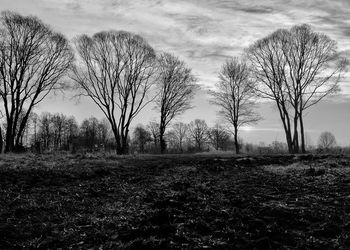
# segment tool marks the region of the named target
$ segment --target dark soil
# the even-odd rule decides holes
[[[36,248],[43,249],[205,249],[350,249],[350,158],[343,156],[262,156],[233,158],[213,156],[154,156],[124,157],[84,155],[76,156],[65,155],[57,156],[13,155],[0,157],[0,249]]]

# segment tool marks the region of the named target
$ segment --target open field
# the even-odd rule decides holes
[[[28,248],[97,249],[201,249],[205,248],[226,249],[350,249],[350,158],[345,156],[273,156],[237,157],[201,155],[146,156],[128,157],[81,155],[7,155],[0,158],[0,249]]]

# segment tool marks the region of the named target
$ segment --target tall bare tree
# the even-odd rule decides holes
[[[258,83],[257,90],[260,97],[266,98],[274,101],[277,107],[284,129],[289,152],[293,154],[294,148],[292,138],[293,130],[291,118],[292,114],[290,108],[290,104],[288,100],[288,89],[285,83],[286,62],[283,54],[281,41],[283,36],[283,31],[279,30],[263,39],[259,40],[249,47],[248,51],[248,56],[252,65],[253,75]]]
[[[118,154],[124,154],[128,153],[128,140],[129,128],[132,121],[142,109],[150,100],[147,100],[147,95],[153,83],[152,78],[155,72],[155,66],[156,58],[155,53],[151,46],[140,36],[130,33],[122,31],[105,31],[94,34],[92,37],[85,35],[78,37],[75,41],[75,45],[79,58],[76,65],[73,70],[72,78],[81,90],[81,94],[90,97],[94,102],[102,111],[110,123],[116,141],[117,151]]]
[[[285,132],[289,153],[298,153],[300,150],[300,140],[301,142],[301,151],[305,153],[305,137],[303,117],[304,111],[308,108],[316,104],[324,98],[338,90],[338,84],[341,74],[345,69],[347,63],[336,50],[336,42],[323,34],[312,31],[311,27],[307,25],[293,26],[290,30],[278,30],[272,34],[254,43],[248,50],[248,55],[253,67],[255,77],[260,84],[258,90],[261,96],[272,100],[276,103]]]
[[[238,133],[241,126],[254,123],[258,121],[260,117],[254,110],[256,93],[255,92],[254,83],[251,79],[251,73],[247,63],[241,62],[236,58],[231,58],[224,63],[219,75],[219,81],[216,85],[216,90],[210,92],[213,98],[212,98],[211,102],[219,106],[221,111],[219,113],[225,121],[233,127],[233,131],[236,153],[239,154],[239,142]]]
[[[204,148],[203,147],[207,140],[207,135],[208,127],[205,121],[206,120],[196,119],[190,123],[188,127],[189,136],[193,141],[198,151],[200,151]]]
[[[110,126],[109,121],[105,118],[103,119],[101,119],[98,125],[98,139],[101,145],[102,143],[103,147],[105,147],[107,143],[109,131],[110,131]]]
[[[208,129],[208,140],[213,147],[217,150],[222,149],[220,150],[224,150],[227,148],[230,138],[230,134],[221,126],[217,123],[214,126],[214,127]]]
[[[43,146],[44,150],[50,150],[53,139],[52,132],[52,126],[51,124],[52,114],[45,112],[40,115],[40,119],[39,129],[37,137],[37,140],[39,140],[39,144],[43,144],[39,146]],[[40,147],[39,150],[41,151]]]
[[[157,82],[157,87],[159,91],[159,95],[156,101],[157,108],[160,112],[160,126],[159,130],[160,134],[160,145],[161,153],[164,153],[166,149],[166,143],[164,139],[164,135],[167,127],[174,117],[181,114],[192,107],[191,104],[195,91],[198,87],[196,80],[190,69],[185,64],[185,63],[173,55],[168,53],[162,53],[159,57],[158,61],[159,63],[159,78]]]
[[[184,123],[180,122],[176,122],[178,123],[173,124],[172,128],[173,130],[173,134],[175,138],[179,149],[182,154],[183,150],[183,144],[188,132],[188,125]]]
[[[139,153],[143,153],[145,152],[145,148],[147,144],[147,143],[152,141],[152,137],[150,132],[146,129],[143,127],[144,126],[140,124],[136,126],[133,132],[133,142],[135,145]]]
[[[41,102],[52,90],[58,89],[64,86],[61,80],[70,66],[73,59],[73,54],[67,40],[60,34],[53,31],[41,21],[35,17],[31,16],[26,17],[12,12],[2,12],[0,20],[0,97],[2,100],[6,118],[5,152],[13,151],[16,147],[20,146],[21,140],[27,123],[34,106]]]
[[[336,42],[323,34],[314,32],[309,25],[304,24],[299,26],[292,27],[290,31],[285,33],[285,37],[282,41],[282,50],[287,63],[287,70],[288,72],[286,81],[288,89],[289,97],[292,107],[296,111],[300,126],[301,151],[305,154],[305,137],[303,117],[303,111],[316,104],[325,97],[339,90],[338,82],[340,77],[340,73],[345,70],[347,61],[339,56],[336,50]]]
[[[79,132],[79,126],[74,116],[71,116],[66,119],[65,130],[65,146],[66,150],[69,150],[71,148],[72,151],[74,151],[73,146],[73,140],[78,136]]]
[[[154,121],[150,121],[147,126],[147,129],[150,133],[151,134],[155,149],[157,150],[158,149],[159,137],[159,123],[158,123]]]
[[[98,134],[98,127],[99,123],[98,119],[94,117],[91,117],[87,119],[84,119],[80,127],[80,131],[84,144],[85,147],[91,151],[93,151],[98,145],[99,141]]]
[[[60,150],[64,142],[64,131],[67,120],[67,118],[65,115],[56,113],[52,115],[50,123],[51,123],[52,127],[53,137],[54,149],[56,150]]]

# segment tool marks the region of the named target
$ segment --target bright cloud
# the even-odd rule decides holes
[[[99,1],[87,0],[82,1],[76,0],[0,0],[0,10],[10,9],[25,14],[37,15],[56,29],[64,33],[70,38],[82,33],[92,34],[101,30],[115,29],[132,31],[143,36],[158,50],[163,50],[175,53],[189,64],[204,85],[211,86],[215,83],[218,70],[227,57],[240,55],[247,46],[256,40],[263,37],[279,28],[288,28],[294,24],[307,23],[313,25],[315,29],[326,33],[338,42],[340,50],[346,51],[350,50],[350,22],[348,15],[350,8],[350,0],[311,0],[307,1],[301,0],[290,1],[278,0],[264,0],[260,1],[248,0],[239,0],[235,1],[225,0],[147,0],[136,0],[132,1],[124,0],[103,0]]]

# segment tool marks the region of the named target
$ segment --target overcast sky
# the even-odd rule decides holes
[[[141,35],[157,50],[170,52],[175,54],[189,65],[203,86],[203,90],[198,93],[194,101],[195,107],[177,120],[188,122],[196,118],[205,119],[211,126],[217,119],[216,113],[217,108],[209,103],[206,88],[212,88],[217,80],[218,71],[227,58],[233,56],[240,56],[244,49],[256,40],[265,36],[279,28],[289,28],[294,25],[304,23],[311,24],[316,31],[324,32],[338,42],[338,50],[349,58],[350,54],[350,0],[296,0],[292,1],[280,0],[234,0],[230,1],[220,0],[189,0],[185,1],[169,0],[99,0],[29,0],[0,0],[0,10],[10,10],[18,12],[24,15],[35,15],[48,24],[55,30],[64,34],[70,39],[82,33],[91,35],[101,30],[124,30],[133,32]],[[320,104],[308,112],[306,119],[306,126],[310,142],[316,143],[318,135],[325,130],[334,133],[340,145],[350,145],[350,132],[349,128],[350,120],[350,74],[346,73],[340,84],[342,89],[341,94]],[[268,143],[274,140],[284,140],[283,132],[273,104],[260,104],[259,111],[265,119],[242,133],[243,140],[257,143],[261,141]],[[61,112],[68,115],[75,115],[79,121],[90,116],[102,117],[102,113],[88,100],[81,100],[79,104],[74,100],[70,100],[68,92],[65,100],[60,97],[51,98],[41,105],[37,111]],[[150,105],[133,124],[145,123],[158,117]]]

